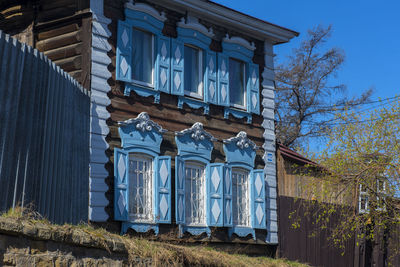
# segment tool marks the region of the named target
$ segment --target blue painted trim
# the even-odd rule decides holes
[[[192,235],[198,236],[204,233],[206,233],[209,238],[211,235],[211,229],[209,227],[205,226],[198,226],[200,227],[194,226],[182,226],[182,234],[186,232],[188,232]]]
[[[169,92],[170,80],[169,81],[170,49],[170,40],[162,35],[162,30],[164,26],[164,22],[159,20],[151,15],[140,11],[133,10],[126,8],[125,13],[126,17],[125,21],[120,21],[119,28],[124,27],[129,30],[128,33],[128,42],[127,47],[123,46],[121,38],[122,29],[118,29],[117,52],[117,80],[125,81],[125,87],[124,94],[128,96],[133,89],[138,94],[145,97],[153,96],[155,104],[160,102],[160,91]],[[149,86],[143,85],[133,80],[131,76],[131,65],[132,57],[131,53],[132,35],[131,30],[133,27],[152,33],[154,36],[154,48],[153,50],[154,58],[153,62],[154,76],[153,84]],[[160,57],[160,46],[163,40],[167,45],[167,52],[166,59],[163,61]],[[122,77],[120,66],[123,57],[125,58],[127,65],[127,73],[125,77]],[[166,71],[166,78],[165,85],[161,85],[159,72],[162,66]]]
[[[250,174],[250,173],[253,169],[253,166],[250,165],[245,163],[237,162],[233,162],[229,163],[226,163],[226,167],[227,166],[231,168],[241,168],[246,170],[249,171],[249,176]],[[250,177],[249,178],[250,180]]]
[[[149,31],[157,35],[161,35],[162,34],[162,30],[164,26],[164,22],[159,20],[155,18],[151,15],[140,11],[128,9],[126,7],[125,11],[126,21],[127,22],[131,24],[131,26],[141,28],[147,31]]]
[[[150,87],[146,88],[145,87],[141,87],[133,83],[127,83],[126,82],[125,87],[124,95],[129,96],[131,91],[135,91],[138,95],[145,97],[153,96],[154,98],[154,103],[159,103],[160,101],[160,91],[156,91],[156,90]]]
[[[154,224],[146,223],[137,223],[123,222],[122,224],[121,231],[121,235],[125,234],[129,228],[130,228],[136,231],[137,232],[144,233],[149,231],[150,230],[154,230],[156,236],[159,232],[159,226]]]
[[[203,108],[204,110],[204,114],[209,114],[209,104],[204,102],[203,101],[190,98],[181,96],[179,96],[178,99],[178,108],[183,108],[183,104],[185,103],[191,107],[192,108],[196,109]]]
[[[230,238],[232,237],[232,234],[235,234],[239,236],[240,237],[247,237],[248,235],[252,235],[253,239],[256,240],[255,229],[249,227],[245,227],[233,226],[228,229],[228,233]]]
[[[227,119],[229,118],[229,114],[230,114],[237,118],[247,118],[247,123],[250,124],[251,124],[252,120],[252,114],[245,111],[243,111],[231,108],[225,107],[224,110],[224,118]]]
[[[240,45],[232,43],[222,42],[222,46],[224,53],[227,53],[229,57],[231,57],[247,62],[251,62],[252,58],[253,58],[254,52]]]
[[[235,137],[223,140],[224,144],[223,143],[223,148],[228,166],[236,166],[240,167],[253,169],[256,155],[256,145],[252,141],[247,138],[247,134],[244,132],[239,132],[239,134]]]
[[[204,131],[202,123],[195,123],[191,128],[175,133],[175,140],[177,145],[178,151],[178,156],[182,156],[183,160],[188,160],[188,158],[192,158],[196,160],[204,161],[208,163],[211,159],[211,154],[213,149],[213,145],[214,137],[205,131]]]
[[[177,26],[178,39],[182,42],[186,44],[189,44],[194,45],[202,49],[207,50],[209,49],[209,46],[211,42],[211,38],[195,30],[186,28],[178,27]]]

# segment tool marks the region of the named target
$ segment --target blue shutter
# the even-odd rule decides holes
[[[224,168],[224,185],[223,183],[224,189],[224,201],[223,205],[224,209],[224,226],[228,227],[232,227],[233,224],[232,219],[233,221],[232,214],[232,172],[230,167],[226,166]]]
[[[129,166],[128,159],[128,153],[120,149],[116,148],[114,150],[114,219],[121,221],[128,221],[128,205],[129,201],[128,197],[128,185],[129,181],[128,177],[129,169],[128,171]]]
[[[176,190],[175,199],[175,203],[176,223],[179,224],[185,224],[185,168],[184,161],[178,156],[176,157],[175,158],[175,186]]]
[[[184,68],[184,46],[183,42],[182,42],[177,39],[171,39],[171,94],[180,95],[184,95],[184,72],[183,74]]]
[[[156,184],[157,200],[156,202],[157,206],[155,210],[157,210],[156,218],[158,223],[171,223],[171,160],[170,156],[160,156],[157,160],[157,166],[156,175],[157,173]]]
[[[229,106],[229,57],[226,55],[222,53],[218,53],[218,104],[224,106]]]
[[[217,62],[216,53],[212,51],[208,50],[206,50],[206,62],[205,89],[205,93],[204,91],[205,98],[205,102],[206,102],[214,104],[218,104],[217,98],[218,92],[217,87]]]
[[[252,227],[259,229],[266,229],[265,203],[265,193],[264,170],[252,170],[251,173],[251,211]]]
[[[257,64],[249,63],[249,70],[247,92],[247,107],[248,112],[257,113],[255,114],[260,114],[260,102],[259,81],[259,67]]]
[[[156,89],[163,92],[170,93],[170,58],[171,60],[170,38],[161,35],[156,37],[157,41],[157,51],[156,74]]]
[[[116,74],[116,79],[123,81],[130,81],[132,74],[131,66],[132,58],[131,54],[132,52],[132,28],[129,24],[119,20],[118,25],[118,38],[117,43]]]
[[[209,226],[223,226],[223,178],[224,164],[220,163],[213,163],[209,165],[207,176],[207,188],[206,192],[207,198],[207,221]]]

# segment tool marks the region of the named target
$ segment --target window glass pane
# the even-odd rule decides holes
[[[153,218],[152,213],[152,159],[146,155],[133,153],[129,155],[129,212],[131,220],[140,221],[152,221]]]
[[[185,91],[190,93],[191,92],[196,94],[201,95],[200,86],[201,81],[201,77],[200,70],[201,72],[200,64],[200,60],[201,54],[200,50],[189,46],[184,46],[184,81]]]
[[[152,34],[134,28],[133,31],[132,65],[132,79],[143,82],[152,84],[153,58],[153,38]]]
[[[234,59],[230,59],[229,62],[229,81],[230,103],[242,106],[245,106],[244,103],[245,84],[244,81],[244,63],[240,61]]]
[[[186,205],[185,209],[186,215],[186,223],[189,225],[205,225],[205,186],[204,165],[194,162],[187,162],[185,165],[185,183],[186,195],[185,199]]]
[[[248,172],[242,169],[233,169],[232,172],[232,194],[233,222],[235,225],[244,226],[250,226],[249,200],[248,177]]]

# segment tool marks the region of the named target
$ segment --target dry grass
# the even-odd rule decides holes
[[[53,231],[74,231],[86,233],[100,241],[103,247],[111,253],[106,241],[112,239],[119,239],[125,246],[129,254],[129,262],[134,263],[136,258],[148,259],[152,266],[245,266],[258,267],[256,266],[279,267],[287,267],[291,266],[298,267],[305,267],[306,265],[283,259],[274,259],[266,257],[251,257],[240,254],[231,254],[203,245],[179,245],[162,242],[150,241],[146,239],[126,236],[122,236],[108,232],[102,228],[96,228],[88,224],[72,225],[68,224],[62,225],[58,225],[52,224],[37,213],[31,209],[17,207],[6,212],[0,215],[0,217],[16,219],[16,221],[28,223],[33,225],[37,223],[46,224]]]

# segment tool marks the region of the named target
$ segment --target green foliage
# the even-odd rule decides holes
[[[342,216],[341,223],[330,230],[332,242],[336,245],[343,248],[346,242],[355,237],[357,241],[364,239],[376,240],[386,238],[389,231],[393,234],[394,229],[400,229],[400,136],[400,100],[397,99],[385,106],[371,112],[367,117],[355,112],[346,111],[336,115],[337,119],[344,122],[336,124],[328,130],[326,149],[319,154],[314,160],[322,165],[324,170],[322,178],[313,180],[306,185],[308,190],[308,199],[315,199],[319,204],[319,210],[313,212],[313,217],[318,225],[328,227],[331,216]],[[359,210],[359,197],[362,191],[366,197],[368,205],[365,211]]]

